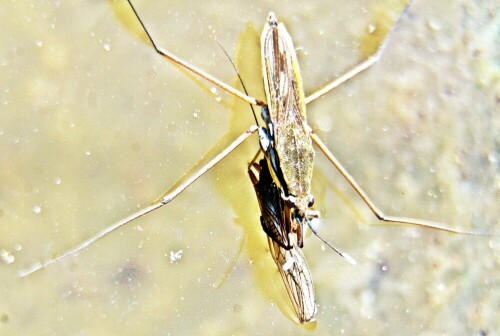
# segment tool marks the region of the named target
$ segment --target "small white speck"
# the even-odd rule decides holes
[[[90,156],[91,155],[91,151],[90,150],[86,150],[85,153],[86,156]]]
[[[43,40],[39,39],[38,38],[35,42],[35,43],[38,47],[42,47],[43,45]]]
[[[57,177],[58,178],[55,178],[54,182],[56,185],[60,185],[62,181],[61,178]]]
[[[218,94],[217,89],[216,87],[212,87],[210,91],[211,91],[211,92],[215,97],[215,99],[218,103],[219,102],[222,100],[220,96]]]
[[[181,259],[182,258],[183,250],[181,249],[177,251],[170,251],[170,263],[173,263]]]
[[[39,214],[41,213],[41,209],[40,205],[34,205],[32,209],[32,210],[35,214]]]
[[[105,51],[110,51],[111,49],[111,48],[110,44],[106,42],[106,43],[103,44],[103,47]]]
[[[15,261],[15,257],[10,253],[7,251],[2,249],[1,251],[0,249],[0,260],[1,260],[6,264],[11,264]]]
[[[430,19],[429,21],[428,19],[428,24],[429,28],[430,28],[435,31],[438,31],[442,29],[442,23],[436,20],[434,20]]]
[[[377,27],[373,24],[369,24],[368,27],[368,33],[371,34],[375,32],[376,28]]]

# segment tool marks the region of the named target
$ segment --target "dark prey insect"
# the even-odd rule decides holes
[[[282,191],[277,187],[272,178],[266,160],[262,159],[259,163],[252,162],[249,166],[248,172],[256,193],[261,213],[260,219],[262,227],[267,234],[269,249],[283,280],[295,311],[300,323],[310,322],[314,320],[317,310],[315,302],[315,296],[314,287],[311,274],[301,248],[297,246],[285,213],[285,202],[282,196]],[[286,247],[284,241],[287,241]]]

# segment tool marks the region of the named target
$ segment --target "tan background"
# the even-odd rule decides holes
[[[0,335],[142,335],[301,334],[309,332],[291,322],[281,310],[287,303],[282,284],[270,259],[258,218],[258,206],[245,168],[258,146],[255,137],[168,206],[115,233],[86,250],[22,281],[16,273],[36,262],[61,252],[157,197],[205,154],[222,137],[225,141],[252,123],[247,107],[222,94],[224,104],[218,104],[204,82],[197,83],[157,56],[135,31],[132,19],[122,5],[101,1],[52,1],[36,2],[4,1],[0,7],[0,160]],[[440,220],[456,227],[498,231],[498,116],[499,86],[498,49],[499,9],[495,2],[464,1],[444,2],[416,0],[392,37],[379,65],[308,107],[310,124],[386,213]],[[313,188],[317,209],[323,213],[321,233],[360,262],[354,268],[327,249],[314,237],[307,238],[305,251],[316,286],[319,309],[315,334],[378,335],[476,334],[500,330],[497,313],[500,298],[499,239],[452,235],[433,231],[395,227],[369,227],[376,222],[367,208],[318,152]],[[306,93],[310,93],[365,58],[374,42],[368,35],[369,25],[389,22],[399,11],[392,1],[330,1],[268,3],[261,1],[236,2],[210,1],[138,1],[137,6],[161,45],[227,82],[233,83],[235,73],[213,38],[217,39],[234,58],[240,35],[251,22],[259,32],[270,9],[286,23],[298,50]],[[244,251],[220,288],[213,288],[225,275],[240,246]],[[182,260],[170,264],[169,253],[183,249]],[[258,65],[249,66],[259,76]],[[251,38],[242,44],[251,49]],[[238,57],[237,63],[251,64]]]

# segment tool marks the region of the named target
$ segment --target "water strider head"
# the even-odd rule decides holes
[[[278,23],[277,17],[276,16],[274,12],[269,12],[267,20],[267,24],[272,27],[277,27]]]

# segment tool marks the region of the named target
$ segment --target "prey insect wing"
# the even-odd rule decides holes
[[[286,250],[269,237],[268,238],[269,248],[282,278],[300,323],[311,322],[315,320],[315,316],[317,312],[317,307],[315,301],[315,292],[311,274],[307,263],[301,249],[295,244],[290,250]]]
[[[250,165],[249,172],[257,197],[261,211],[261,223],[264,230],[268,236],[268,243],[271,254],[280,273],[293,306],[300,323],[313,321],[317,311],[313,281],[306,261],[301,249],[297,245],[294,237],[290,230],[290,220],[296,220],[286,214],[286,205],[281,196],[281,192],[272,179],[267,161],[264,159],[258,163],[254,163]]]
[[[254,186],[261,212],[260,220],[264,232],[283,248],[290,248],[290,243],[288,234],[291,230],[289,223],[286,219],[284,199],[283,201],[280,191],[275,184],[271,176],[266,160],[264,158],[259,164],[253,163],[249,168],[248,172]],[[252,171],[252,167],[256,172]]]

